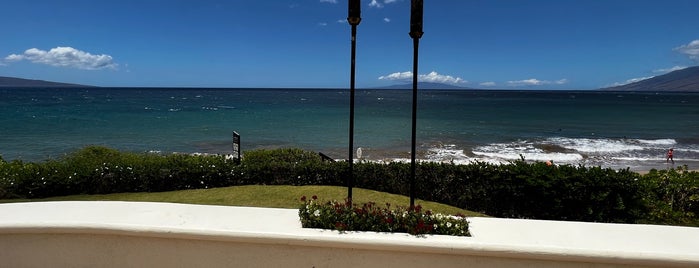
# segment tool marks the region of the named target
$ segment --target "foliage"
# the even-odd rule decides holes
[[[14,161],[0,165],[0,186],[6,190],[0,192],[0,198],[37,198],[77,194],[97,194],[127,192],[150,192],[228,186],[235,177],[237,164],[221,156],[209,156],[174,154],[170,155],[125,153],[102,147],[90,146],[71,154],[60,160],[52,160],[41,163],[25,163],[21,161]]]
[[[689,172],[686,165],[676,169],[660,170],[651,170],[648,174],[644,176],[644,183],[648,190],[646,198],[649,202],[651,207],[649,215],[648,222],[655,223],[682,225],[697,225],[697,216],[699,216],[699,172]]]
[[[685,167],[651,172],[643,175],[627,170],[615,170],[606,168],[564,165],[550,165],[517,161],[501,165],[479,162],[466,165],[443,163],[418,163],[416,170],[416,198],[437,202],[497,217],[525,218],[603,222],[675,224],[699,226],[699,173]],[[244,185],[325,185],[344,186],[349,173],[347,162],[326,162],[316,153],[295,149],[284,149],[247,151],[240,163],[219,155],[156,154],[120,152],[109,148],[90,146],[59,159],[36,163],[27,163],[20,161],[0,161],[0,198],[37,198],[78,194],[101,194],[127,192],[153,192]],[[354,165],[355,187],[403,195],[409,195],[410,164],[361,162]]]
[[[292,148],[281,148],[283,149],[249,151],[245,153],[241,168],[244,172],[242,177],[244,178],[243,184],[286,185],[342,185],[343,172],[345,172],[344,163],[329,164],[323,161],[319,154]]]
[[[392,209],[388,202],[385,207],[377,206],[373,201],[359,206],[348,201],[342,202],[335,201],[323,202],[318,201],[315,195],[308,199],[304,196],[300,199],[303,203],[299,210],[299,215],[303,228],[310,228],[333,229],[343,232],[348,231],[404,232],[416,235],[423,235],[430,234],[464,236],[470,236],[468,228],[468,222],[463,215],[452,216],[440,214],[434,214],[429,210],[423,211],[420,205],[411,208],[397,207]]]

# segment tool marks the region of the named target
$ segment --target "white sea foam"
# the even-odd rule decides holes
[[[648,139],[604,138],[593,139],[589,138],[578,138],[554,137],[541,140],[522,140],[506,143],[496,143],[475,147],[472,152],[479,160],[484,159],[489,162],[496,161],[509,161],[518,160],[523,158],[528,161],[547,161],[551,160],[558,163],[596,165],[627,161],[649,162],[664,160],[665,148],[678,144],[674,139],[658,139],[652,140]],[[692,152],[692,148],[683,148],[679,151]]]
[[[447,144],[449,145],[444,145],[437,148],[433,148],[429,149],[426,157],[428,160],[447,161],[455,161],[468,160],[468,156],[465,154],[463,149],[458,149],[454,144]]]
[[[554,138],[549,138],[543,143],[560,146],[564,148],[573,150],[584,153],[617,153],[627,151],[642,150],[644,148],[632,140],[620,139],[609,139],[603,138],[599,139],[579,138],[567,138],[558,137]]]
[[[522,157],[526,160],[535,161],[547,161],[552,160],[556,162],[562,162],[566,163],[583,160],[582,154],[572,153],[550,152],[544,152],[543,150],[532,147],[517,147],[483,146],[473,151],[474,154],[483,157],[492,159],[512,161],[521,159]]]
[[[632,156],[630,157],[613,157],[611,158],[615,160],[626,161],[657,161],[660,159],[657,157],[646,157],[638,156],[634,157]]]
[[[677,144],[676,140],[672,139],[659,139],[651,140],[641,139],[636,140],[640,143],[646,144],[657,145],[673,145]]]

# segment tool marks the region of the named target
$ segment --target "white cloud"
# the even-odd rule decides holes
[[[372,0],[369,4],[369,8],[370,7],[382,8],[384,6],[376,0]]]
[[[674,67],[662,69],[653,70],[654,73],[668,73],[673,71],[680,70],[687,68],[686,66],[674,66]]]
[[[320,0],[320,3],[328,3],[337,4],[337,0]]]
[[[455,84],[468,82],[459,77],[455,77],[448,75],[441,75],[434,71],[433,71],[426,75],[419,75],[418,79],[419,81],[428,82],[446,83]]]
[[[448,75],[443,75],[433,71],[427,74],[422,74],[418,75],[418,81],[423,82],[448,83],[446,84],[459,84],[466,83],[469,82],[459,77],[455,77]],[[411,71],[405,72],[399,72],[393,73],[385,76],[381,76],[377,79],[382,80],[408,80],[412,79],[413,75]]]
[[[549,85],[553,84],[558,85],[567,84],[569,80],[565,79],[562,79],[554,81],[540,80],[532,78],[530,79],[512,81],[508,81],[507,84],[510,86],[534,86]]]
[[[318,25],[321,26],[326,26],[329,25],[325,22],[319,22]]]
[[[57,47],[47,51],[34,48],[27,49],[22,55],[14,54],[8,55],[5,59],[6,62],[15,62],[23,60],[60,67],[69,67],[87,70],[112,69],[116,69],[119,65],[113,62],[113,58],[109,55],[104,54],[100,55],[94,55],[87,52],[75,49],[71,47]]]
[[[384,18],[383,20],[386,22],[390,22],[392,20],[389,18]]]
[[[689,58],[699,62],[699,40],[694,40],[689,43],[690,44],[683,45],[674,49],[675,50],[679,52],[688,56]]]
[[[496,83],[491,81],[487,82],[483,82],[478,85],[482,86],[491,87],[496,86]]]
[[[392,73],[386,76],[381,76],[377,79],[382,80],[401,80],[412,79],[412,72],[410,71],[406,71],[408,72],[400,72]]]
[[[10,55],[9,55],[4,59],[8,62],[13,62],[20,61],[24,58],[23,57],[22,55],[12,54]]]
[[[553,82],[553,83],[558,85],[567,84],[568,82],[568,80],[564,78],[565,79],[561,79]]]
[[[648,79],[655,77],[653,76],[648,76],[650,77],[647,77],[633,78],[626,81],[626,84],[634,83],[637,82]]]
[[[372,0],[368,5],[369,7],[380,8],[384,7],[384,5],[394,3],[398,1],[396,0],[385,0],[381,2],[381,1],[376,0]]]
[[[612,87],[625,85],[637,82],[655,77],[656,76],[648,76],[650,77],[645,77],[635,78],[629,79],[624,82],[617,82],[613,84],[606,86],[608,87]]]
[[[527,80],[508,81],[507,84],[511,86],[518,86],[525,85],[529,86],[536,85],[542,85],[543,83],[544,82],[537,79],[525,79]]]

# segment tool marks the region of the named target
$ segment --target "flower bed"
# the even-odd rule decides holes
[[[341,232],[348,231],[402,232],[417,235],[435,234],[439,235],[470,236],[468,222],[463,215],[451,215],[435,214],[428,210],[423,210],[420,205],[410,208],[400,207],[392,208],[388,203],[384,206],[377,206],[374,202],[365,203],[360,206],[347,201],[343,202],[333,201],[319,202],[316,195],[309,199],[304,196],[300,200],[304,203],[299,210],[299,217],[304,228],[316,228],[337,230]]]

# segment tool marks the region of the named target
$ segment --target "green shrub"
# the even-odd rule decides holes
[[[650,212],[645,220],[650,223],[685,225],[699,226],[699,172],[689,171],[686,165],[675,169],[659,170],[652,170],[647,174],[643,176],[643,182],[646,189],[645,193],[650,207]]]
[[[639,222],[699,226],[699,172],[688,171],[686,167],[651,172],[642,176],[634,172],[593,167],[562,165],[549,166],[543,163],[515,162],[499,165],[480,162],[464,165],[441,163],[419,163],[416,168],[416,198],[438,202],[498,217],[630,223]],[[100,194],[122,192],[151,192],[253,184],[268,185],[345,185],[349,172],[347,162],[324,162],[317,153],[294,149],[247,151],[240,163],[222,156],[210,155],[161,154],[120,152],[109,148],[90,146],[77,151],[63,158],[39,163],[27,163],[20,161],[0,161],[0,198],[34,198],[78,194]],[[410,164],[361,162],[354,165],[355,187],[409,196]]]
[[[242,162],[244,172],[245,184],[264,184],[277,185],[281,184],[294,185],[341,185],[344,177],[346,163],[339,162],[332,163],[323,161],[319,154],[298,149],[286,148],[282,149],[249,151],[245,153]]]

